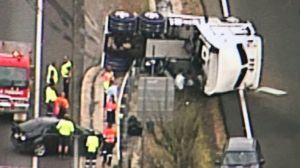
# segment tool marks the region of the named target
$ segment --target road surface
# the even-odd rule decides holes
[[[251,92],[248,97],[249,107],[253,123],[255,136],[260,140],[266,160],[265,168],[299,167],[300,163],[299,157],[300,153],[300,149],[299,145],[300,139],[300,124],[299,120],[300,116],[300,88],[299,90],[300,75],[299,71],[300,55],[299,45],[300,41],[300,0],[289,0],[285,1],[277,0],[253,0],[251,1],[231,1],[231,6],[232,14],[243,18],[252,20],[255,24],[258,31],[264,38],[264,68],[263,72],[262,85],[282,89],[288,92],[287,96],[278,97]]]
[[[47,65],[51,62],[56,61],[58,65],[62,63],[62,59],[64,55],[70,56],[72,52],[72,44],[69,39],[72,35],[72,0],[56,1],[58,0],[45,0],[44,19],[44,31],[43,46],[42,79],[45,79],[45,72]],[[0,3],[0,39],[7,40],[31,42],[33,45],[35,38],[35,17],[34,6],[35,2],[30,0],[12,0],[6,1],[2,0]],[[10,124],[11,126],[10,118],[1,116],[0,121],[0,136],[2,137],[0,145],[0,166],[4,165],[7,166],[32,167],[32,157],[28,155],[23,155],[14,151],[9,140],[10,132]],[[54,156],[39,158],[38,163],[38,167],[48,168],[57,167],[72,167],[72,158],[61,160]],[[42,80],[43,83],[46,80]]]
[[[300,163],[299,157],[300,153],[299,143],[300,139],[300,124],[299,120],[300,116],[300,103],[297,102],[300,100],[300,91],[299,87],[300,77],[299,69],[300,55],[299,45],[300,41],[300,7],[300,0],[289,0],[285,1],[277,0],[267,0],[235,1],[230,1],[231,14],[235,16],[253,21],[258,31],[264,38],[264,63],[262,85],[284,90],[288,92],[287,96],[278,97],[261,93],[248,92],[247,97],[250,114],[254,131],[254,136],[258,138],[261,143],[266,162],[265,167],[266,168],[299,167]],[[217,1],[211,1],[205,0],[207,5],[206,8],[209,15],[216,15],[220,16],[221,12],[216,10],[216,6],[219,6]],[[232,118],[231,123],[238,122],[236,108],[231,108],[227,106],[228,110],[224,110],[227,122]],[[232,104],[237,99],[231,94],[222,96],[223,104]],[[233,123],[228,129],[235,129]]]
[[[45,86],[45,77],[47,65],[50,63],[55,62],[59,67],[63,60],[64,55],[71,57],[72,49],[72,44],[69,40],[72,36],[72,0],[66,0],[62,1],[54,0],[46,0],[44,6],[44,19],[43,54],[43,71],[42,73],[44,77],[42,81],[43,81],[43,86]],[[72,161],[73,161],[72,157],[62,160],[55,156],[49,156],[45,157],[39,158],[38,163],[39,167],[47,168],[60,167],[72,167]],[[58,91],[62,89],[62,84],[57,87]]]

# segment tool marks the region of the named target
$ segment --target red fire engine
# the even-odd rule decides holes
[[[12,113],[14,121],[22,121],[26,120],[29,108],[30,102],[29,104],[30,94],[30,64],[31,44],[20,42],[0,41],[0,114],[7,113]]]

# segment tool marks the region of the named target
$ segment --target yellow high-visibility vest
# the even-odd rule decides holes
[[[58,74],[57,70],[54,66],[50,64],[48,67],[47,72],[47,79],[46,77],[48,85],[50,83],[51,75],[52,70],[54,72],[53,81],[54,79],[54,84],[57,84],[58,82]]]
[[[54,102],[57,98],[57,94],[56,91],[49,86],[47,86],[46,89],[45,95],[46,99],[45,97],[45,103],[49,103],[50,101]]]
[[[75,129],[74,126],[73,122],[69,121],[70,120],[61,119],[57,125],[56,128],[58,131],[60,135],[69,136],[73,133]]]
[[[90,152],[95,153],[96,152],[98,147],[99,147],[99,140],[97,136],[95,135],[89,135],[86,142],[86,146],[89,153]]]
[[[65,78],[69,77],[70,70],[68,69],[71,69],[72,65],[71,61],[67,61],[67,62],[62,64],[61,67],[61,75],[64,79]]]

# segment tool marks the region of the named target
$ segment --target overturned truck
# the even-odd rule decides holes
[[[115,71],[127,71],[133,59],[137,59],[137,66],[145,68],[151,74],[158,73],[166,67],[180,61],[182,62],[197,61],[202,72],[198,74],[202,89],[205,94],[209,95],[231,91],[238,89],[256,89],[259,85],[261,76],[262,58],[262,38],[257,33],[252,23],[248,21],[243,21],[236,18],[221,18],[201,16],[167,14],[163,15],[157,12],[145,12],[139,15],[136,15],[126,11],[113,11],[107,18],[107,23],[105,27],[105,31],[104,50],[103,57],[105,65],[111,65]],[[172,68],[176,68],[177,65]]]

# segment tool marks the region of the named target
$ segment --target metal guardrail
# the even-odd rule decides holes
[[[246,132],[246,137],[249,138],[253,138],[252,131],[252,129],[249,117],[246,101],[244,93],[244,89],[243,91],[242,89],[238,91],[240,100],[241,107],[243,119],[244,124]]]
[[[117,103],[116,116],[118,117],[116,121],[117,129],[117,151],[118,161],[121,161],[121,150],[122,150],[120,145],[121,139],[121,128],[120,121],[123,117],[123,114],[121,113],[120,112],[122,105],[122,99],[124,95],[125,91],[126,85],[130,76],[133,66],[135,65],[136,61],[134,60],[130,68],[125,75],[122,82],[120,89],[120,91]]]
[[[229,17],[230,16],[230,12],[228,0],[221,0],[222,3],[221,3],[223,15],[225,17]]]

